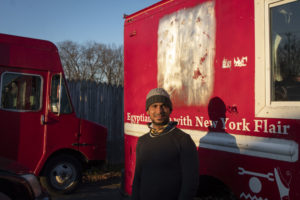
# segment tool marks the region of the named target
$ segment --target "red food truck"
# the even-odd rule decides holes
[[[146,125],[150,120],[145,111],[146,94],[153,88],[161,87],[168,91],[173,103],[173,111],[170,117],[172,121],[177,121],[180,128],[191,136],[198,148],[200,165],[199,170],[200,175],[199,196],[209,196],[213,199],[223,198],[228,199],[233,195],[241,200],[254,199],[269,200],[300,199],[299,183],[300,175],[299,149],[300,109],[300,2],[293,0],[165,0],[125,17],[124,30],[124,98],[125,108],[124,112],[125,142],[125,191],[130,194],[135,169],[135,150],[138,137],[149,131]]]
[[[81,180],[81,172],[85,164],[91,161],[98,161],[105,160],[106,150],[106,143],[107,129],[100,125],[81,119],[77,118],[73,108],[64,76],[63,70],[57,48],[53,43],[41,40],[8,35],[4,34],[0,34],[0,97],[1,101],[0,108],[0,156],[8,158],[17,161],[27,167],[33,174],[41,176],[41,182],[50,192],[57,193],[67,193],[73,191]]]

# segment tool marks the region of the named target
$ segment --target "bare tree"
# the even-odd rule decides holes
[[[116,47],[115,45],[106,45],[93,42],[86,43],[85,45],[79,45],[76,43],[69,41],[65,41],[58,44],[60,54],[62,63],[67,79],[84,80],[89,80],[99,82],[105,82],[109,84],[123,85],[123,46]]]
[[[68,80],[69,79],[73,79],[77,80],[81,78],[80,59],[80,46],[77,44],[71,41],[65,41],[58,44],[59,48],[59,49],[61,61],[64,68],[65,74]]]
[[[112,46],[107,46],[105,47],[105,51],[103,51],[102,58],[103,63],[102,69],[103,75],[104,73],[107,80],[107,83],[110,84],[122,85],[123,83],[123,50],[122,52],[123,47],[122,46],[118,47],[111,45]]]
[[[104,78],[104,76],[102,72],[102,64],[101,55],[103,54],[104,46],[105,45],[95,43],[87,43],[87,45],[86,46],[82,46],[82,60],[81,64],[86,71],[87,74],[86,75],[84,79],[87,80],[96,81],[98,82],[103,80]]]
[[[115,59],[116,63],[115,68],[116,66],[115,75],[115,82],[116,80],[115,84],[118,85],[122,85],[123,87],[124,77],[124,71],[123,54],[123,46],[119,46],[116,50],[115,48]]]

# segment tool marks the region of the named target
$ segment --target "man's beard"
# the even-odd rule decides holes
[[[162,122],[155,122],[153,119],[152,122],[153,124],[158,126],[162,126],[167,124],[169,121],[169,119],[167,119]]]

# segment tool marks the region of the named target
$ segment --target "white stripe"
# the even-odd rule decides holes
[[[240,135],[224,133],[217,132],[197,131],[199,130],[181,129],[185,132],[189,134],[195,143],[198,147],[240,154],[258,157],[267,158],[284,161],[290,162],[294,162],[298,161],[298,145],[295,141],[283,139],[272,138],[251,136]],[[128,123],[125,123],[125,134],[138,137],[143,135],[148,132],[149,132],[149,128],[145,125]]]

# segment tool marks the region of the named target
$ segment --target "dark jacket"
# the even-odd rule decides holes
[[[190,136],[179,129],[174,127],[166,133],[159,136],[153,137],[148,133],[140,137],[137,144],[136,153],[136,165],[132,191],[132,200],[192,200],[197,191],[199,175],[198,168],[199,161],[198,160],[198,155],[196,147]]]

